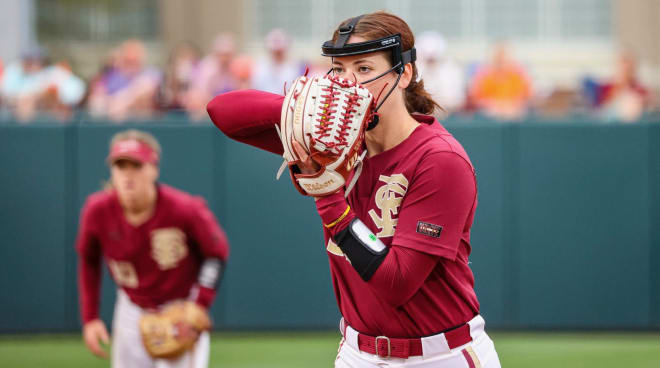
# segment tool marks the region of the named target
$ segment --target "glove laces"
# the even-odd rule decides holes
[[[350,124],[356,110],[355,107],[363,97],[359,95],[355,89],[352,94],[347,96],[346,101],[340,106],[338,100],[339,91],[335,91],[335,85],[345,88],[356,87],[356,82],[341,79],[336,76],[331,78],[331,82],[329,86],[322,89],[327,94],[321,95],[321,108],[318,114],[319,118],[316,121],[320,123],[315,126],[317,129],[316,133],[319,138],[330,137],[332,128],[330,122],[338,111],[337,109],[341,109],[337,134],[335,136],[335,141],[331,142],[321,142],[327,149],[331,149],[337,153],[342,148],[348,145],[348,140]]]
[[[322,89],[326,94],[320,95],[321,99],[319,101],[321,105],[318,114],[317,112],[318,117],[316,120],[319,124],[315,125],[317,131],[315,132],[319,138],[328,137],[330,136],[331,126],[331,121],[334,117],[334,115],[337,111],[338,103],[338,96],[340,92],[335,90],[333,82],[329,86]]]

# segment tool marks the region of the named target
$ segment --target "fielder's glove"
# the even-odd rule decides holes
[[[289,167],[291,179],[298,191],[304,195],[319,197],[329,195],[340,190],[351,177],[351,173],[356,170],[350,183],[346,187],[346,195],[350,191],[361,169],[361,162],[366,150],[360,155],[366,127],[373,117],[374,106],[375,102],[370,92],[356,82],[336,77],[313,77],[301,76],[295,80],[285,97],[281,113],[281,119],[278,131],[283,145],[285,162],[278,173],[279,178],[285,166]],[[312,160],[320,165],[319,171],[313,174],[302,174],[297,166],[303,159],[293,147],[293,140],[300,144]]]
[[[176,302],[166,306],[159,312],[153,313],[146,313],[140,320],[139,325],[142,338],[145,347],[148,353],[154,358],[164,358],[169,359],[178,357],[194,345],[201,332],[210,329],[211,323],[208,314],[204,308],[191,301]]]

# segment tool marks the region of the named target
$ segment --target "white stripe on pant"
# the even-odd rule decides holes
[[[134,367],[147,368],[208,368],[210,348],[210,337],[208,332],[203,331],[193,349],[185,353],[180,358],[169,360],[151,358],[145,350],[139,331],[139,319],[144,312],[140,307],[133,303],[123,291],[118,290],[113,319],[112,336],[112,368],[130,368]]]
[[[470,331],[473,341],[453,349],[449,349],[444,334],[440,334],[422,338],[423,356],[413,356],[406,359],[393,357],[385,358],[372,354],[360,351],[358,347],[358,333],[349,326],[346,326],[335,363],[335,368],[381,368],[385,367],[394,368],[431,368],[467,368],[471,366],[467,359],[471,359],[475,368],[500,368],[500,362],[493,342],[484,330],[485,321],[478,315],[470,321]],[[466,359],[466,354],[471,357]]]

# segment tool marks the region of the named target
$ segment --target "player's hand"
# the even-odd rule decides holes
[[[191,324],[185,322],[181,322],[176,324],[176,337],[179,339],[187,339],[195,341],[199,338],[200,331],[194,328]]]
[[[313,174],[319,171],[320,165],[313,160],[305,150],[296,140],[291,142],[294,149],[299,156],[301,160],[297,165],[300,170],[303,174]]]
[[[90,351],[95,355],[102,358],[107,358],[109,353],[101,346],[100,341],[107,346],[110,342],[109,334],[103,321],[99,319],[94,319],[84,324],[83,329],[83,337],[85,344]]]

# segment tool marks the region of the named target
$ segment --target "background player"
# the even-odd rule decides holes
[[[367,154],[360,177],[346,201],[343,190],[316,200],[317,209],[322,219],[332,278],[340,312],[343,316],[341,327],[344,337],[335,363],[335,367],[499,367],[500,363],[493,343],[486,333],[474,289],[473,275],[468,265],[470,231],[476,207],[476,180],[471,162],[461,145],[430,115],[437,105],[428,95],[421,80],[417,80],[413,33],[402,19],[383,11],[346,20],[323,47],[323,54],[332,57],[334,75],[362,82],[375,97],[381,95],[378,124],[366,133],[365,143]],[[207,106],[212,120],[224,133],[235,139],[278,154],[284,152],[274,126],[279,122],[283,97],[256,91],[240,91],[218,96]],[[309,159],[298,166],[303,173],[314,173],[319,166]]]
[[[153,136],[142,131],[128,130],[117,134],[111,139],[108,161],[111,171],[111,189],[94,193],[88,197],[82,211],[76,247],[79,255],[79,268],[78,273],[84,342],[91,352],[102,357],[108,356],[98,342],[109,343],[108,331],[98,314],[101,270],[101,257],[105,260],[119,289],[113,318],[112,355],[112,367],[204,367],[208,365],[210,340],[208,332],[201,332],[194,347],[176,359],[153,359],[144,348],[138,326],[141,316],[168,303],[179,300],[192,300],[206,309],[213,301],[229,251],[226,236],[203,199],[157,182],[159,171],[160,145]],[[198,334],[192,327],[184,324],[179,326],[181,334]]]

